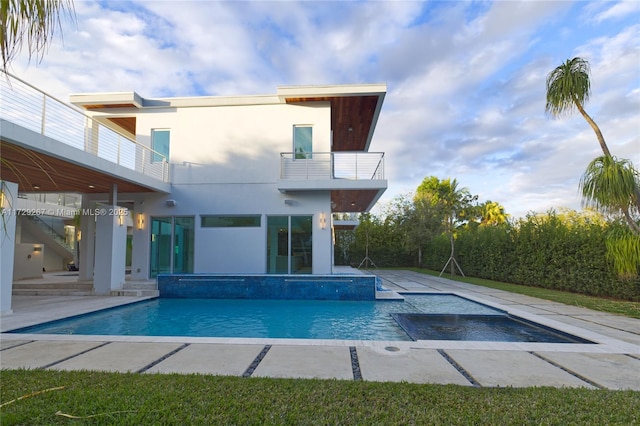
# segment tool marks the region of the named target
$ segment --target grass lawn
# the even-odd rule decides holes
[[[458,281],[477,285],[530,296],[553,301],[569,305],[578,306],[599,311],[612,313],[640,319],[640,303],[620,300],[608,299],[561,291],[529,286],[500,282],[479,278],[455,276],[445,273],[441,277]],[[412,268],[393,268],[398,269],[408,270],[429,275],[438,276],[439,272],[424,269]]]
[[[111,425],[218,425],[460,425],[625,425],[640,424],[640,392],[545,387],[517,388],[477,388],[453,385],[327,380],[252,378],[198,375],[174,375],[42,370],[1,370],[0,375],[0,425],[106,424]],[[636,303],[603,299],[569,293],[473,278],[454,277],[456,280],[560,302],[640,318],[640,304]],[[412,270],[437,275],[436,271]]]
[[[205,424],[303,425],[307,424],[416,425],[438,424],[545,425],[630,425],[640,423],[640,393],[631,391],[543,388],[478,388],[450,385],[427,385],[404,383],[355,382],[351,381],[251,378],[190,375],[129,374],[30,370],[3,370],[1,374],[0,407],[0,425],[99,424],[138,425]]]

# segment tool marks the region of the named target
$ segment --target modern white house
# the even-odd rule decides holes
[[[385,84],[306,86],[280,86],[272,95],[220,97],[144,98],[135,92],[76,94],[70,96],[71,106],[52,98],[14,77],[11,86],[3,85],[0,130],[2,156],[28,173],[21,175],[4,167],[1,176],[7,190],[2,200],[5,212],[9,211],[16,194],[52,192],[81,194],[78,267],[81,280],[93,280],[95,294],[107,294],[122,287],[125,277],[125,253],[130,253],[131,280],[148,280],[165,273],[332,274],[334,231],[345,225],[333,220],[333,213],[369,211],[388,186],[384,173],[384,153],[368,152],[386,92]],[[2,244],[2,312],[10,310],[11,277],[5,268],[5,259],[16,254],[12,244]],[[5,239],[15,232],[15,215],[6,215]],[[47,166],[33,167],[34,158]]]

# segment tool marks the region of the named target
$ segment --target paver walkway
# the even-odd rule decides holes
[[[586,309],[406,271],[375,271],[387,288],[401,292],[411,291],[452,292],[507,310],[511,313],[585,338],[598,344],[565,344],[438,341],[405,341],[399,342],[278,339],[41,335],[10,334],[5,331],[142,299],[133,297],[64,296],[60,297],[14,296],[13,315],[2,317],[0,325],[0,367],[4,369],[29,368],[68,370],[87,369],[111,371],[133,371],[143,373],[192,373],[262,377],[327,378],[349,380],[400,381],[486,387],[503,386],[525,387],[534,386],[576,387],[640,390],[640,320]]]

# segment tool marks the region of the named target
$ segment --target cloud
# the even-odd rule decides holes
[[[453,177],[483,199],[501,202],[513,216],[562,205],[578,208],[577,182],[588,161],[600,153],[593,131],[580,115],[555,120],[545,115],[545,75],[567,58],[580,55],[591,62],[593,94],[587,108],[603,131],[613,153],[640,164],[640,96],[640,31],[638,2],[389,2],[296,2],[133,1],[127,2],[76,2],[77,24],[63,21],[64,42],[56,37],[42,63],[28,63],[23,54],[14,64],[14,73],[62,99],[77,92],[135,91],[146,97],[275,93],[276,85],[386,82],[388,91],[370,150],[384,151],[389,188],[382,201],[415,189],[425,176]]]
[[[604,2],[599,6],[605,10],[603,10],[595,14],[593,21],[600,23],[609,20],[616,20],[631,15],[637,17],[640,12],[640,4],[634,0],[626,0],[628,1],[612,2]]]

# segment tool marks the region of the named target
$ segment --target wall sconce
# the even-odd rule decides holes
[[[42,247],[40,246],[34,246],[33,248],[33,252],[35,253],[40,252],[42,252]]]
[[[118,214],[118,222],[119,226],[123,226],[124,224],[124,219],[122,214]]]
[[[319,216],[320,224],[321,229],[325,229],[326,227],[326,214],[323,212],[321,212]]]
[[[139,215],[138,213],[138,229],[141,230],[144,228],[144,216],[141,212]]]
[[[79,229],[77,232],[77,235],[76,239],[78,242],[81,241],[82,237],[82,233]]]

